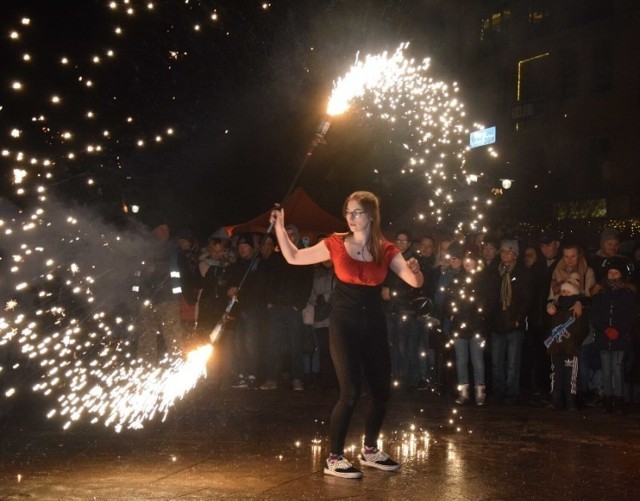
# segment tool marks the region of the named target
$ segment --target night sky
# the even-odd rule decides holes
[[[3,171],[1,193],[21,205],[29,204],[29,195],[17,197],[11,182],[15,151],[54,161],[53,178],[47,182],[50,191],[96,209],[115,221],[123,218],[122,206],[141,205],[137,218],[149,226],[168,221],[174,229],[188,227],[203,237],[220,225],[241,222],[265,210],[283,197],[323,116],[333,81],[349,68],[358,52],[362,54],[393,50],[404,40],[419,57],[431,56],[444,74],[448,69],[436,61],[446,42],[441,39],[444,20],[423,2],[299,0],[264,2],[243,0],[154,2],[151,10],[147,2],[92,0],[53,2],[43,1],[1,2],[0,11],[3,38],[0,48],[3,64],[0,91],[0,147],[12,153],[0,159]],[[416,182],[392,176],[373,176],[373,169],[392,171],[405,160],[383,126],[353,113],[333,124],[325,146],[321,147],[304,172],[299,182],[324,208],[337,214],[344,196],[355,189],[370,189],[382,196],[384,216],[389,220],[407,210],[416,192]],[[100,151],[87,152],[88,145],[100,145]],[[14,127],[21,131],[19,138],[11,136]],[[17,80],[21,85],[19,91],[11,87]],[[71,131],[71,138],[62,137],[63,131]],[[55,94],[61,102],[50,101]]]

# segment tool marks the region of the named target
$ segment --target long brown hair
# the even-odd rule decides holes
[[[378,264],[382,263],[382,245],[386,240],[382,234],[380,218],[380,205],[378,197],[373,193],[366,191],[356,191],[347,197],[343,205],[343,214],[346,214],[347,206],[350,201],[355,201],[359,203],[371,221],[369,239],[367,244],[367,248],[372,257],[374,262]]]

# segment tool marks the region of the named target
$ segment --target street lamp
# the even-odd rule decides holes
[[[506,190],[507,189],[511,188],[512,184],[515,181],[512,179],[504,178],[500,180],[501,182],[502,188]]]

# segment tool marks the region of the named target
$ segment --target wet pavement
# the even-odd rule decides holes
[[[548,410],[542,399],[511,405],[489,405],[483,408],[454,406],[450,399],[427,392],[394,392],[383,431],[383,448],[402,464],[397,473],[366,469],[362,480],[351,480],[325,476],[322,472],[324,458],[328,455],[328,418],[337,394],[332,391],[311,389],[303,392],[218,389],[207,379],[175,406],[164,422],[148,422],[143,430],[116,432],[99,425],[78,424],[63,432],[60,422],[47,420],[42,402],[33,396],[4,407],[0,427],[4,439],[0,459],[0,499],[74,500],[153,499],[419,499],[423,500],[504,499],[637,499],[640,488],[640,409],[636,406],[623,415],[603,413],[599,407],[588,407],[577,412]],[[352,459],[361,441],[365,395],[355,413],[347,443],[355,449],[345,454]]]

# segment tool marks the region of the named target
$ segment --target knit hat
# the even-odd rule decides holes
[[[248,233],[243,233],[239,234],[237,242],[238,247],[241,244],[246,244],[252,247],[254,246],[254,242],[253,235],[254,234],[246,232]]]
[[[561,292],[569,292],[570,295],[576,295],[580,294],[580,276],[576,273],[572,273],[561,283]]]
[[[513,251],[516,256],[516,258],[519,254],[519,246],[517,241],[515,240],[502,240],[501,244],[500,245],[500,251]]]
[[[218,229],[211,234],[208,238],[209,241],[215,238],[223,240],[230,240],[229,235],[225,229],[223,228],[225,227],[219,227]]]
[[[633,269],[633,265],[630,260],[622,256],[615,256],[605,260],[602,265],[606,275],[610,269],[615,269],[619,271],[624,279],[628,279]]]
[[[619,235],[617,231],[615,229],[611,228],[605,228],[602,232],[600,238],[600,242],[601,246],[604,242],[611,240],[619,240]]]

